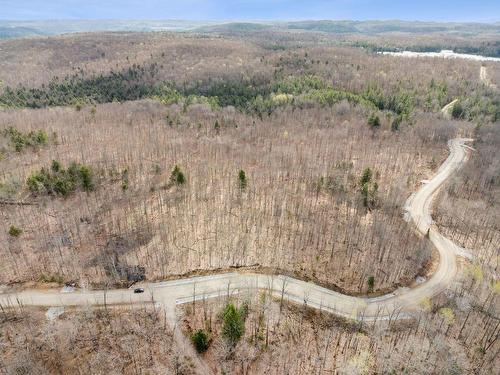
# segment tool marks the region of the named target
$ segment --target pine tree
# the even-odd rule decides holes
[[[210,344],[210,340],[208,334],[202,329],[198,329],[191,337],[191,339],[198,353],[204,353],[208,348]]]
[[[232,346],[236,345],[243,335],[245,330],[245,326],[243,317],[240,311],[232,304],[228,304],[224,310],[223,315],[223,321],[222,334],[226,341]]]
[[[243,190],[247,187],[247,183],[248,183],[246,175],[244,171],[242,170],[240,170],[238,176],[238,180],[240,189]]]

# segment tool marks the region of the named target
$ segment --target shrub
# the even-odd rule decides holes
[[[121,173],[121,187],[123,191],[124,191],[128,190],[129,186],[129,175],[128,168],[125,168]]]
[[[46,145],[48,142],[48,136],[46,132],[42,130],[37,131],[39,132],[34,133],[33,132],[32,138],[33,137],[36,144],[41,145]],[[28,134],[32,134],[32,133],[30,133]]]
[[[199,329],[191,336],[191,340],[195,348],[198,353],[204,353],[208,348],[210,344],[210,340],[208,335],[204,330],[200,329]]]
[[[373,128],[375,128],[380,127],[381,123],[380,124],[380,119],[377,115],[373,114],[369,117],[368,122],[368,124]]]
[[[172,171],[170,179],[172,183],[173,183],[177,185],[182,185],[184,184],[186,180],[184,175],[180,168],[176,165]]]
[[[446,322],[446,324],[450,325],[454,323],[455,321],[455,315],[454,311],[450,308],[446,307],[444,307],[439,310],[439,312],[440,314]]]
[[[51,168],[54,173],[60,172],[62,168],[61,163],[55,160],[53,160],[52,163]]]
[[[11,225],[8,232],[10,236],[14,237],[18,237],[22,234],[23,230],[13,225]]]
[[[367,167],[363,172],[360,182],[360,185],[363,186],[366,184],[371,182],[373,172],[372,172],[371,168]]]
[[[39,277],[39,279],[38,280],[43,283],[54,283],[63,284],[64,282],[64,280],[63,276],[55,274],[46,274],[42,273]]]
[[[393,131],[397,131],[401,128],[400,127],[402,120],[401,116],[396,116],[392,122],[391,125],[391,130]]]
[[[60,162],[53,160],[50,170],[43,168],[40,171],[34,172],[27,178],[26,183],[27,187],[32,193],[37,194],[45,193],[51,195],[58,195],[67,196],[79,188],[85,191],[92,191],[95,187],[93,173],[90,167],[76,163],[72,163],[66,170]]]
[[[48,144],[49,138],[46,132],[42,130],[36,131],[31,131],[28,133],[23,133],[13,127],[10,127],[3,131],[4,136],[8,137],[11,144],[14,148],[16,152],[21,152],[27,147],[34,147],[43,146]]]
[[[94,188],[93,176],[92,171],[88,166],[82,165],[80,168],[79,172],[81,180],[81,184],[84,191],[92,191]]]

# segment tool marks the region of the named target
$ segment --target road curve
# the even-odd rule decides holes
[[[467,159],[468,155],[465,143],[471,139],[457,138],[449,141],[450,154],[432,179],[425,184],[406,201],[405,209],[421,235],[427,236],[437,249],[440,259],[437,269],[429,280],[413,288],[405,288],[383,296],[371,298],[348,296],[311,283],[280,275],[269,275],[250,273],[225,273],[154,283],[143,283],[145,293],[135,294],[129,289],[82,291],[67,293],[56,291],[25,290],[15,294],[0,294],[0,307],[5,308],[20,306],[65,306],[110,305],[144,303],[159,303],[168,311],[172,312],[178,304],[188,303],[206,298],[224,297],[230,294],[261,290],[267,290],[276,297],[333,313],[348,318],[360,320],[395,319],[407,318],[418,309],[422,301],[441,292],[449,286],[457,272],[456,258],[465,251],[439,233],[433,225],[431,214],[432,201],[438,190],[450,175],[459,169]]]
[[[493,89],[496,89],[497,87],[496,85],[492,83],[488,76],[487,69],[485,66],[481,66],[480,69],[480,80],[487,86],[488,86]]]
[[[443,115],[446,119],[451,119],[451,113],[453,109],[454,104],[458,102],[458,99],[454,99],[453,101],[444,106],[441,110],[441,111]]]

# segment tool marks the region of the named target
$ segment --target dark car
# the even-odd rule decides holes
[[[134,293],[143,293],[144,291],[144,289],[142,288],[136,288],[135,290],[134,288]]]

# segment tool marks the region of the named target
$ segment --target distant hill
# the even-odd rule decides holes
[[[214,22],[205,22],[174,20],[162,20],[158,21],[150,20],[57,20],[35,21],[4,21],[0,20],[0,39],[11,38],[25,37],[41,35],[56,35],[68,33],[83,32],[114,31],[121,32],[133,31],[142,32],[165,31],[186,31],[214,24]]]
[[[325,20],[323,21],[309,21],[291,22],[284,25],[289,29],[298,29],[331,33],[355,33],[372,34],[392,32],[415,33],[437,33],[446,32],[471,33],[483,32],[484,33],[496,33],[500,32],[500,24],[465,23],[443,23],[433,22],[388,21],[331,21]]]
[[[268,22],[264,23],[256,22],[249,23],[233,22],[204,26],[195,30],[199,32],[232,33],[249,33],[267,30],[276,30],[285,31],[287,30],[320,32],[334,34],[369,34],[392,33],[396,32],[403,33],[437,33],[476,34],[480,33],[493,34],[500,34],[500,23],[491,24],[477,23],[451,23],[396,21],[341,21],[321,20],[319,21],[274,22]]]
[[[252,22],[229,22],[231,23],[226,23],[204,26],[198,28],[193,31],[200,32],[228,33],[248,33],[269,30],[273,29],[273,24]]]
[[[39,30],[33,28],[23,27],[16,27],[18,26],[8,27],[0,26],[0,39],[15,38],[31,36],[43,35],[43,32]]]
[[[453,23],[394,21],[339,21],[324,20],[320,21],[270,22],[257,22],[251,23],[231,22],[200,27],[193,31],[201,33],[212,33],[221,35],[248,38],[252,38],[266,48],[280,49],[296,45],[298,39],[304,41],[309,37],[309,43],[315,43],[324,36],[336,36],[332,40],[339,44],[367,49],[375,52],[380,51],[397,51],[408,50],[418,52],[438,52],[444,49],[451,49],[458,53],[464,53],[481,55],[493,57],[500,57],[500,23]],[[290,35],[298,32],[304,34],[299,38]]]
[[[295,33],[302,33],[300,40],[315,43],[319,38],[329,35],[341,35],[341,38],[335,37],[337,43],[377,51],[395,51],[408,50],[418,52],[437,52],[443,49],[451,49],[456,52],[477,54],[494,57],[500,57],[500,23],[460,23],[393,21],[310,20],[289,22],[226,22],[170,20],[74,20],[30,21],[0,21],[0,39],[56,35],[68,33],[87,32],[156,32],[160,31],[179,32],[192,32],[206,34],[214,34],[244,38],[251,38],[267,48],[280,49],[298,44]]]
[[[454,23],[395,21],[355,21],[345,20],[335,21],[329,20],[285,22],[229,22],[170,20],[57,20],[35,21],[0,21],[0,38],[11,38],[41,35],[54,35],[77,32],[116,31],[138,31],[142,32],[163,31],[193,31],[201,33],[213,33],[243,35],[271,31],[304,31],[334,34],[363,34],[372,35],[386,33],[447,33],[461,35],[474,35],[481,34],[500,35],[500,23]]]

